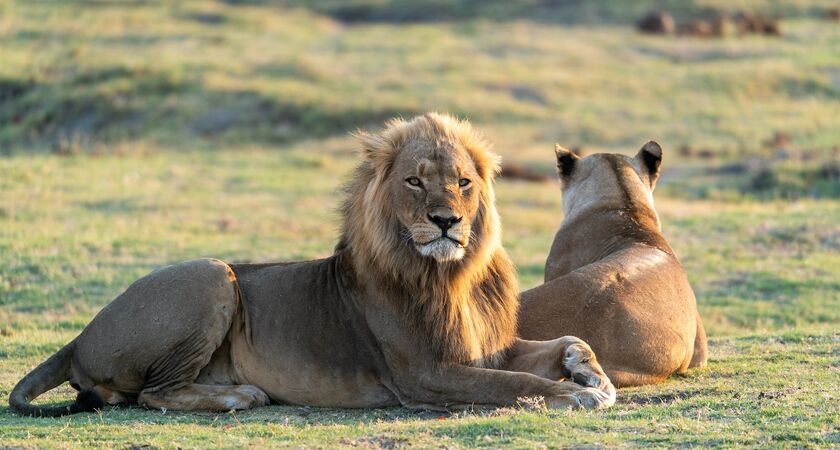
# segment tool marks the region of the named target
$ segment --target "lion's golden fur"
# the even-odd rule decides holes
[[[398,119],[389,121],[381,134],[356,133],[368,158],[358,166],[352,179],[346,187],[346,199],[341,209],[344,219],[340,247],[347,246],[352,250],[359,275],[368,278],[402,294],[392,298],[403,298],[405,293],[416,293],[415,301],[399,306],[406,316],[407,322],[418,327],[418,333],[432,337],[434,348],[443,361],[471,362],[481,365],[492,365],[494,358],[512,342],[515,336],[517,305],[516,272],[501,244],[501,229],[493,192],[493,177],[499,172],[499,158],[491,152],[489,143],[466,122],[448,116],[429,113],[409,121]],[[481,178],[480,209],[472,225],[472,237],[463,260],[443,265],[418,257],[417,253],[402,236],[399,222],[386,199],[390,194],[384,182],[387,177],[402,175],[391,173],[393,160],[402,147],[411,140],[437,141],[439,147],[465,150],[473,161]]]

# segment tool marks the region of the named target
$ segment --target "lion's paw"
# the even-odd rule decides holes
[[[584,388],[573,384],[570,386],[563,382],[569,392],[546,400],[545,403],[547,407],[558,409],[600,409],[612,406],[615,402],[615,391],[609,392],[594,388]]]
[[[612,391],[614,396],[615,389],[609,379],[596,359],[594,353],[591,349],[585,342],[578,340],[579,341],[567,347],[564,358],[564,372],[570,380],[582,386],[587,387],[595,388],[605,391]]]
[[[579,403],[579,407],[586,409],[600,409],[610,407],[615,403],[616,397],[614,389],[610,392],[594,388],[585,388],[573,395]]]

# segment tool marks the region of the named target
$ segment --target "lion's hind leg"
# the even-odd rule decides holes
[[[231,363],[220,355],[220,360],[214,362],[218,376],[210,382],[200,378],[201,371],[211,363],[214,355],[222,346],[233,323],[241,310],[240,299],[235,276],[229,266],[217,260],[194,260],[160,269],[138,280],[101,312],[77,339],[72,367],[76,384],[83,390],[92,390],[106,403],[131,402],[143,393],[147,399],[166,399],[168,394],[198,382],[223,386],[237,382],[226,369]]]
[[[200,369],[207,367],[214,346],[208,346],[206,342],[206,333],[197,329],[177,345],[174,351],[157,360],[149,367],[144,388],[138,396],[137,403],[143,407],[190,411],[223,411],[248,409],[268,405],[270,400],[267,394],[256,386],[227,384],[231,378],[223,377],[220,383],[217,378],[215,384],[212,377],[201,376]],[[223,351],[222,358],[226,355]]]
[[[270,400],[267,394],[256,386],[248,385],[215,385],[189,384],[180,388],[156,391],[142,391],[138,399],[138,404],[145,407],[186,411],[218,411],[243,410],[268,405]]]

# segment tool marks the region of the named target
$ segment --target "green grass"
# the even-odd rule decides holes
[[[98,310],[135,279],[160,265],[207,255],[233,261],[314,258],[330,254],[338,229],[336,189],[356,162],[355,146],[345,133],[359,126],[377,129],[384,118],[438,109],[468,116],[496,143],[497,151],[508,160],[551,174],[554,141],[595,151],[632,152],[652,136],[664,144],[666,162],[656,201],[666,233],[689,273],[711,341],[710,367],[655,386],[620,391],[619,404],[607,411],[574,413],[514,408],[440,416],[396,409],[349,411],[276,406],[235,414],[186,414],[122,408],[58,419],[23,419],[0,407],[0,446],[208,446],[515,447],[600,445],[838,447],[839,443],[840,316],[840,182],[824,169],[837,162],[840,143],[840,26],[817,19],[825,1],[741,1],[737,7],[787,15],[781,38],[680,39],[639,36],[627,25],[655,2],[594,1],[570,4],[492,2],[477,11],[468,0],[452,3],[386,1],[318,2],[100,2],[95,6],[45,0],[0,2],[0,196],[0,401],[24,373],[75,336]],[[496,191],[505,229],[503,241],[517,264],[523,288],[540,283],[546,254],[561,217],[558,184],[500,180]],[[685,18],[724,1],[659,2]],[[772,158],[778,150],[763,142],[779,130],[791,136],[787,161]],[[71,389],[67,385],[43,397],[48,402],[70,399]],[[682,145],[706,152],[702,157],[680,155]]]
[[[622,390],[618,404],[607,411],[543,411],[522,407],[444,414],[428,412],[412,412],[397,408],[362,411],[275,406],[232,414],[205,414],[151,411],[134,408],[111,409],[99,414],[85,414],[56,419],[22,419],[6,412],[0,413],[0,426],[4,445],[47,446],[94,446],[113,447],[149,445],[160,447],[195,447],[290,446],[323,447],[350,446],[394,448],[400,446],[433,447],[560,447],[574,445],[672,447],[676,446],[833,447],[840,443],[840,414],[836,412],[838,371],[837,351],[840,335],[792,332],[771,336],[760,335],[740,338],[712,338],[710,366],[655,386]],[[49,397],[68,396],[70,389],[66,387]],[[20,358],[35,363],[35,357]]]

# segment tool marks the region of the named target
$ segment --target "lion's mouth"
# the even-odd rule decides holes
[[[450,236],[446,235],[443,235],[439,237],[431,240],[424,243],[420,243],[417,245],[422,246],[431,245],[435,243],[445,242],[449,243],[453,243],[461,248],[466,247],[466,244]]]
[[[416,248],[422,255],[434,258],[439,262],[454,261],[463,258],[465,254],[465,244],[449,236],[441,236],[421,244],[417,243]]]

